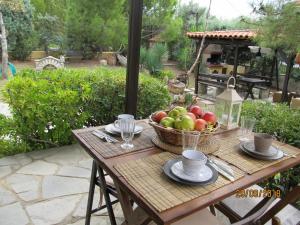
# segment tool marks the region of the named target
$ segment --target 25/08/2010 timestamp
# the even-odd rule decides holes
[[[257,197],[261,197],[265,198],[266,197],[270,197],[275,196],[273,197],[280,198],[281,196],[281,190],[262,189],[240,189],[242,190],[238,190],[235,194],[236,197],[241,198],[248,198],[248,197],[252,198]]]

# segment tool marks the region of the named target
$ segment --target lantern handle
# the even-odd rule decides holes
[[[235,88],[236,84],[236,80],[234,76],[230,76],[227,82],[227,88],[229,88],[230,81],[232,78],[234,82],[233,85]]]

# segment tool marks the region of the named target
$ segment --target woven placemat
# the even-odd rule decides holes
[[[240,148],[240,143],[236,134],[235,135],[218,140],[220,141],[220,149],[212,154],[231,164],[250,174],[254,173],[260,170],[275,164],[286,159],[291,157],[292,155],[296,155],[300,153],[300,149],[287,145],[277,141],[273,141],[273,145],[279,147],[283,151],[289,155],[277,160],[271,161],[256,159],[250,156],[243,152]]]
[[[169,160],[178,157],[177,155],[167,152],[156,154],[145,158],[128,162],[123,164],[119,164],[115,166],[118,171],[135,190],[142,196],[159,212],[166,210],[189,201],[198,197],[202,196],[211,192],[230,183],[231,182],[220,175],[215,183],[205,186],[190,186],[177,183],[167,178],[162,169],[163,165]],[[232,168],[235,173],[235,178],[238,179],[245,175],[243,172],[237,168]]]
[[[177,154],[182,154],[182,146],[177,146],[166,143],[160,140],[160,139],[156,134],[154,137],[153,135],[152,141],[156,146],[166,151]],[[220,142],[214,137],[212,137],[207,141],[199,145],[198,148],[200,150],[204,153],[206,154],[210,154],[217,151],[218,150],[220,146]]]
[[[154,129],[145,122],[139,122],[138,125],[143,126],[144,129],[141,134],[137,135],[135,135],[132,142],[134,146],[134,148],[127,150],[121,148],[120,146],[123,142],[121,138],[122,137],[114,137],[116,136],[113,137],[117,139],[121,142],[115,143],[110,143],[106,142],[92,134],[93,130],[91,130],[77,134],[81,137],[95,150],[105,158],[109,158],[132,152],[149,148],[154,146],[154,145],[151,140],[155,133]],[[103,126],[102,129],[104,128]]]

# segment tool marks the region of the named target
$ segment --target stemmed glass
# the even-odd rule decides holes
[[[252,132],[256,122],[256,119],[251,117],[243,116],[241,118],[241,136],[240,141],[249,141],[249,134],[250,136]]]
[[[121,148],[126,149],[124,150],[132,149],[134,146],[131,142],[133,138],[134,134],[135,126],[135,120],[131,118],[127,118],[123,119],[120,119],[118,123],[121,131],[121,136],[125,143],[121,144]]]

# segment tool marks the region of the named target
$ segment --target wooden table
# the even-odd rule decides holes
[[[257,85],[264,85],[268,82],[265,80],[264,80],[256,78],[247,77],[241,76],[237,76],[237,84],[239,84],[246,87],[246,94],[244,98],[245,99],[247,99],[249,96],[250,95],[252,99],[255,99],[253,92],[253,88]],[[225,74],[202,74],[202,73],[198,75],[198,79],[202,78],[207,79],[211,79],[216,80],[216,82],[220,84],[224,84],[228,80],[230,76]]]
[[[262,181],[271,176],[277,173],[288,169],[300,164],[300,155],[294,158],[290,158],[254,173],[251,175],[247,174],[243,177],[206,195],[194,199],[190,201],[167,210],[160,213],[155,210],[145,199],[145,198],[134,189],[127,182],[117,171],[114,167],[115,165],[126,162],[143,158],[155,154],[161,153],[163,151],[157,147],[153,147],[135,152],[107,159],[103,158],[100,153],[96,151],[83,139],[78,134],[95,128],[86,128],[88,129],[75,130],[73,133],[82,146],[86,151],[99,165],[102,168],[112,177],[119,192],[119,197],[126,221],[130,224],[135,224],[134,220],[136,214],[135,213],[142,209],[144,211],[158,224],[162,225],[165,224],[170,224],[195,212],[218,202],[234,194],[238,190],[245,188]],[[139,208],[134,213],[130,205],[130,201],[129,196],[138,204]],[[218,135],[223,138],[235,132],[238,132],[238,130],[225,132]]]

